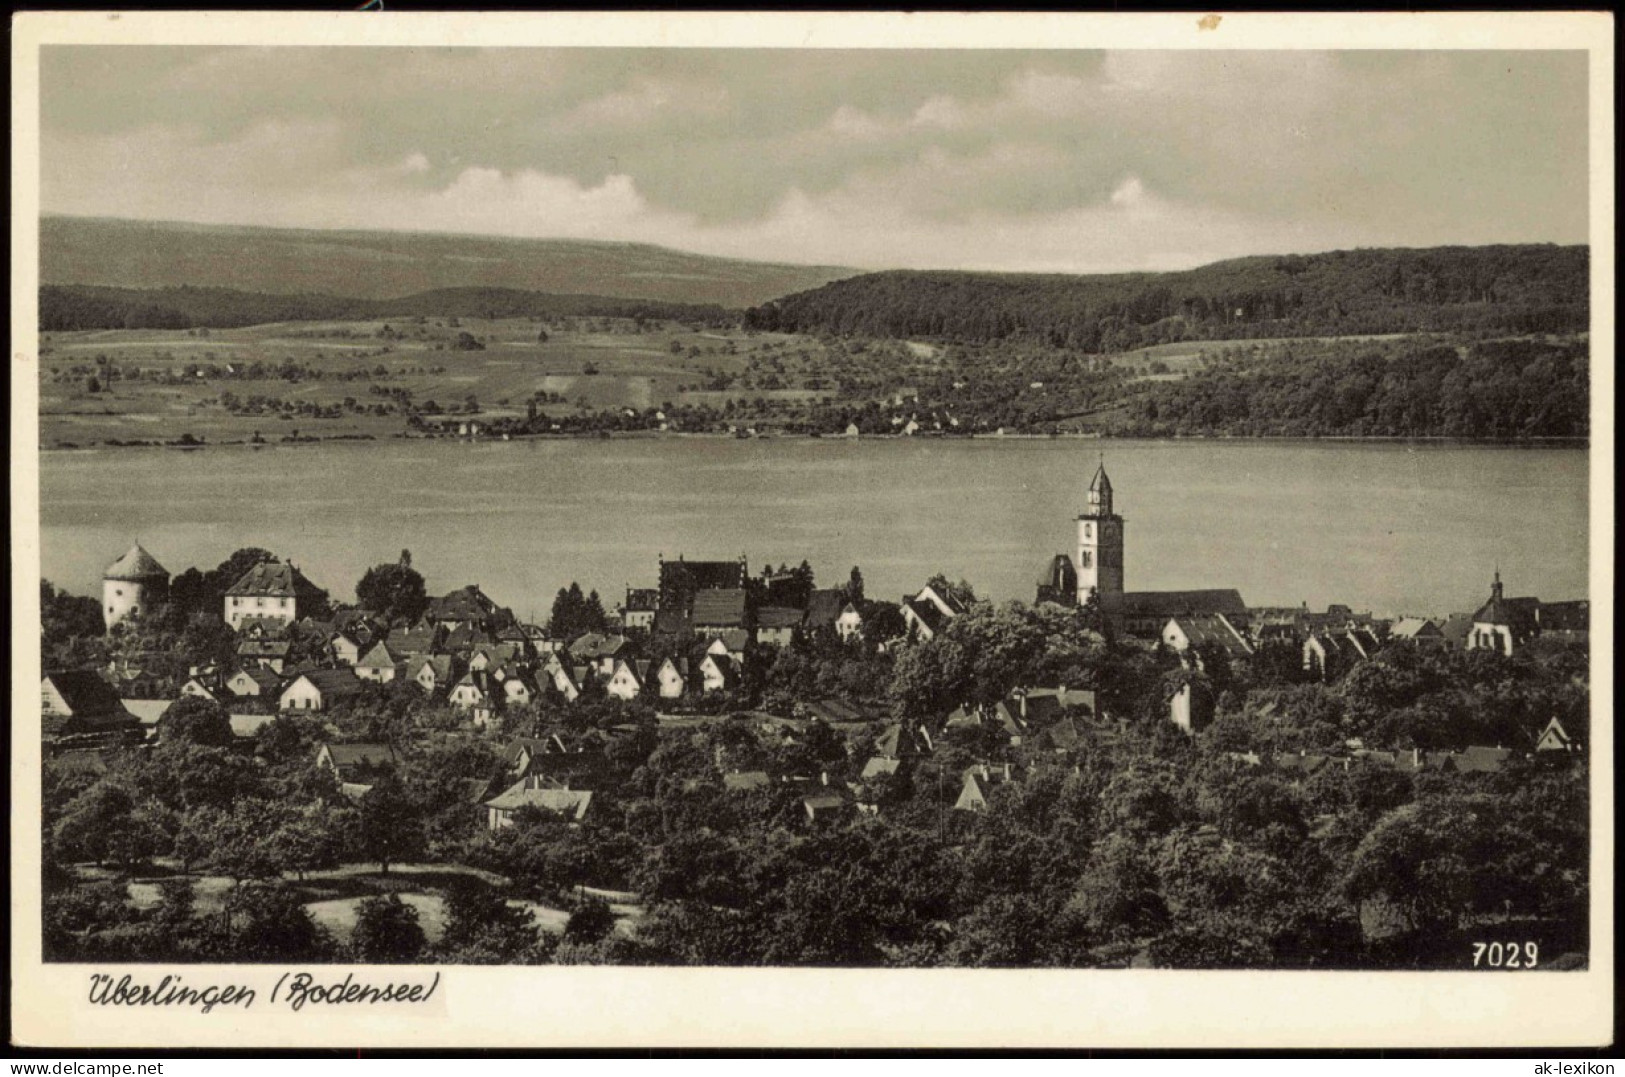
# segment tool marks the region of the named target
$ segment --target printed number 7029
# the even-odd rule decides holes
[[[1521,943],[1479,942],[1473,943],[1473,967],[1517,969],[1532,969],[1538,965],[1538,945],[1534,940]]]

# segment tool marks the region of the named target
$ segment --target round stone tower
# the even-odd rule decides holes
[[[149,553],[137,543],[123,556],[108,567],[104,574],[104,592],[103,607],[106,626],[110,629],[121,620],[138,612],[142,609],[166,601],[170,576],[166,569]]]

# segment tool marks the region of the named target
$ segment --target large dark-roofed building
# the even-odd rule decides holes
[[[248,619],[291,625],[308,612],[323,593],[290,563],[270,561],[254,565],[225,593],[223,617],[235,632]]]
[[[1102,595],[1103,609],[1129,635],[1157,637],[1170,618],[1221,614],[1239,628],[1247,623],[1247,607],[1236,589],[1209,589],[1182,591],[1149,591],[1127,592],[1112,596]]]
[[[675,561],[661,561],[659,586],[660,608],[686,608],[697,592],[705,590],[742,590],[746,585],[748,570],[745,560],[742,555],[739,560],[717,561],[687,561],[681,557]]]
[[[742,589],[708,589],[696,592],[692,601],[692,624],[697,629],[736,628],[745,627],[747,615],[746,592]]]
[[[132,733],[139,740],[141,732],[139,720],[126,709],[114,688],[92,669],[49,671],[42,680],[42,732],[47,739],[95,735],[114,736]]]

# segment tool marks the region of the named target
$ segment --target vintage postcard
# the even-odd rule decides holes
[[[1493,1047],[1601,1045],[1613,1039],[1613,60],[1610,16],[1578,13],[1400,15],[404,14],[26,14],[13,19],[12,1019],[18,1044],[93,1047]]]

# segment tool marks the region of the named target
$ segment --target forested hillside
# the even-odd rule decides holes
[[[285,295],[252,293],[220,288],[183,287],[145,290],[100,287],[47,285],[40,291],[40,326],[42,330],[231,328],[289,321],[351,320],[415,317],[501,318],[577,316],[679,321],[712,325],[732,322],[736,317],[717,305],[694,305],[588,295],[554,294],[492,288],[443,289],[390,299],[368,299],[321,295]]]
[[[743,308],[853,274],[839,267],[790,265],[712,257],[646,244],[380,231],[325,231],[48,216],[40,220],[40,282],[145,289],[189,286],[281,294],[349,295],[381,299],[447,288],[496,288],[557,293],[601,295]]]
[[[1580,438],[1589,434],[1589,361],[1585,344],[1498,339],[1460,348],[1438,343],[1386,348],[1350,343],[1319,350],[1283,345],[1245,355],[1228,356],[1184,380],[1158,383],[1131,399],[1116,433],[1133,436],[1199,435],[1487,438],[1491,439]]]
[[[1178,273],[1081,276],[896,271],[859,276],[770,302],[747,312],[746,325],[753,328],[882,337],[924,337],[978,342],[1020,337],[1087,352],[1113,352],[1184,340],[1490,330],[1511,333],[1584,331],[1588,323],[1589,248],[1541,245],[1340,251],[1317,255],[1248,257]]]

